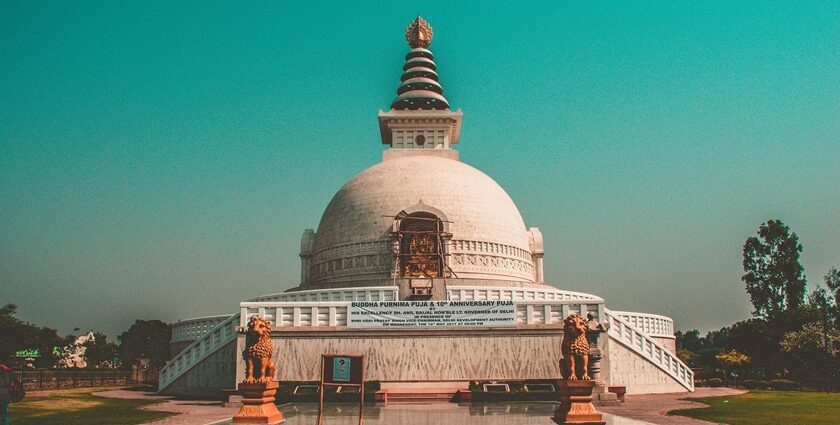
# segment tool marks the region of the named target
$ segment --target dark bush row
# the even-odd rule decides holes
[[[797,382],[791,380],[781,379],[771,380],[769,384],[770,388],[774,390],[788,390],[786,391],[795,390],[801,390],[802,388],[801,384]]]
[[[747,379],[740,382],[740,386],[747,389],[768,389],[783,391],[802,390],[802,386],[801,383],[795,381],[783,379],[778,379],[770,381]],[[711,378],[707,380],[695,380],[695,387],[719,387],[723,386],[723,381],[719,378]]]
[[[764,380],[756,380],[748,379],[741,382],[742,386],[747,389],[767,389],[769,386],[769,382]]]

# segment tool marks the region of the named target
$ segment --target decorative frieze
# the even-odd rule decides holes
[[[376,254],[360,255],[348,258],[335,259],[316,263],[310,269],[311,282],[317,282],[321,280],[329,279],[361,274],[381,273],[388,275],[393,268],[393,254]]]
[[[444,249],[449,267],[460,277],[473,274],[516,278],[534,282],[536,272],[532,255],[528,250],[509,245],[493,242],[466,240],[451,240],[446,243]],[[325,280],[345,278],[360,275],[382,274],[385,278],[393,275],[395,264],[394,244],[390,239],[370,242],[340,245],[321,250],[313,254],[310,260],[309,277],[308,283],[314,283]]]
[[[492,242],[479,241],[461,240],[452,240],[450,243],[452,253],[453,252],[487,253],[502,256],[508,256],[528,261],[531,259],[532,255],[529,251],[523,249],[508,245]]]
[[[449,266],[454,270],[456,274],[460,272],[520,277],[524,279],[533,280],[534,272],[533,264],[522,260],[489,255],[473,254],[451,254],[450,259]]]

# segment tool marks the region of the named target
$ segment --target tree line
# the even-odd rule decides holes
[[[0,362],[11,366],[44,368],[73,367],[69,357],[78,356],[82,357],[87,368],[129,368],[141,359],[149,359],[149,366],[157,368],[162,366],[170,357],[169,343],[171,336],[171,329],[169,325],[159,320],[137,320],[130,328],[119,335],[116,342],[108,340],[105,334],[98,332],[92,332],[94,337],[78,345],[79,335],[73,334],[60,336],[57,330],[23,321],[16,317],[17,305],[8,304],[0,308]],[[27,357],[32,354],[30,362],[16,355],[23,351],[28,352]]]
[[[696,369],[700,384],[736,386],[740,384],[747,387],[764,388],[778,382],[779,389],[809,387],[829,391],[838,389],[840,373],[840,270],[832,268],[808,294],[805,272],[799,258],[803,248],[796,233],[779,220],[769,220],[760,226],[756,236],[748,238],[743,245],[743,283],[753,305],[752,318],[738,322],[703,336],[696,330],[676,333],[677,354],[689,366]]]

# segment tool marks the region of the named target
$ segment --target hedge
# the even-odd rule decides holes
[[[801,390],[801,385],[797,382],[791,380],[783,379],[778,379],[776,380],[771,380],[769,384],[771,389],[775,390],[780,391]]]

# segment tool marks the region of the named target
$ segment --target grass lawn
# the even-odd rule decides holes
[[[16,425],[87,425],[94,424],[127,425],[136,424],[164,418],[176,414],[172,413],[141,410],[140,407],[158,403],[159,401],[114,399],[95,396],[91,393],[106,390],[102,388],[86,388],[82,389],[50,392],[49,395],[36,397],[28,396],[21,402],[10,405],[10,423]]]
[[[835,425],[840,423],[840,394],[836,393],[799,392],[783,391],[750,391],[749,393],[733,396],[721,397],[691,398],[690,400],[709,404],[709,408],[678,410],[669,412],[668,415],[679,415],[704,420],[735,425],[805,424],[812,425]]]

